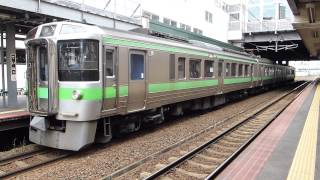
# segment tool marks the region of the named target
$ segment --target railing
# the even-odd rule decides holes
[[[293,30],[293,28],[290,21],[289,20],[285,20],[275,21],[266,20],[261,22],[259,21],[247,22],[246,27],[246,28],[245,32],[249,33],[250,32],[259,32],[276,31]]]

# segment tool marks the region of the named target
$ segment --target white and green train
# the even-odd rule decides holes
[[[294,80],[294,68],[287,66],[276,65],[271,61],[240,53],[227,52],[217,48],[157,38],[152,36],[130,32],[102,28],[78,23],[66,22],[53,22],[55,23],[44,24],[30,31],[26,39],[27,53],[27,75],[29,91],[28,106],[32,119],[30,126],[30,140],[37,144],[56,148],[76,151],[94,142],[108,142],[115,133],[138,131],[142,123],[152,123],[157,124],[163,122],[166,115],[182,115],[184,111],[207,109],[225,103],[231,96]]]

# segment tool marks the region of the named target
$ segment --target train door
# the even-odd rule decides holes
[[[28,93],[29,95],[28,100],[29,112],[35,112],[42,113],[46,115],[56,113],[57,107],[57,92],[56,88],[57,80],[55,77],[56,73],[56,69],[54,69],[56,66],[55,61],[50,61],[55,58],[55,47],[53,42],[42,39],[40,40],[32,40],[28,42],[27,47],[27,66],[28,88]]]
[[[219,60],[218,63],[218,79],[219,87],[219,91],[222,92],[223,88],[223,83],[224,85],[223,81],[224,75],[224,65],[223,60]]]
[[[144,51],[143,51],[133,50],[135,51],[130,51],[129,56],[129,77],[128,98],[128,103],[127,108],[129,113],[130,112],[140,110],[145,108],[146,92],[146,80],[145,82],[146,76],[145,78],[146,72],[145,74],[146,66],[145,68],[146,60],[146,55]]]
[[[103,97],[102,111],[106,111],[113,110],[116,108],[116,103],[118,95],[117,94],[118,90],[117,88],[116,77],[116,73],[117,53],[116,48],[105,46],[104,45],[103,57],[102,55],[103,61],[103,90]]]

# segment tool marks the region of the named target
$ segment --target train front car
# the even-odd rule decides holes
[[[27,63],[28,89],[29,93],[28,98],[28,107],[29,111],[32,115],[32,119],[30,123],[29,138],[33,143],[60,149],[72,150],[76,151],[94,142],[97,124],[97,120],[100,116],[102,92],[100,77],[101,55],[101,30],[97,27],[68,22],[59,22],[55,23],[44,24],[34,29],[29,32],[25,43],[27,47]]]

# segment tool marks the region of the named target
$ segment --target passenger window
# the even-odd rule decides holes
[[[239,66],[238,71],[238,76],[242,77],[243,75],[243,66],[244,65],[240,64],[239,64],[238,68]]]
[[[226,63],[226,77],[229,77],[231,72],[230,69],[230,64],[228,63]]]
[[[105,71],[107,77],[113,77],[114,75],[114,65],[113,50],[106,50],[105,53],[106,64],[104,65],[106,65],[105,69],[106,73]]]
[[[175,78],[175,55],[174,54],[170,54],[170,56],[169,61],[170,59],[169,67],[170,65],[169,70],[169,76],[170,80],[174,80]]]
[[[178,79],[185,79],[185,58],[181,57],[179,57],[178,60]]]
[[[131,54],[130,58],[131,70],[131,80],[143,80],[144,78],[144,55],[140,54]]]
[[[234,76],[232,77],[236,76],[236,63],[232,63],[231,68],[231,76]]]
[[[218,76],[221,77],[222,76],[222,72],[223,66],[222,62],[219,62],[218,65]]]
[[[203,75],[206,77],[213,77],[214,73],[214,62],[209,60],[205,60],[204,69],[205,74]]]
[[[189,68],[190,78],[200,78],[201,76],[201,60],[190,60],[189,64]]]
[[[245,76],[248,77],[249,75],[249,65],[245,65]]]

